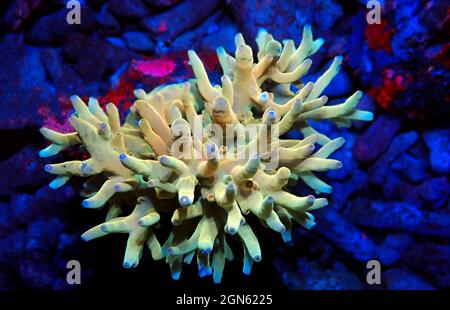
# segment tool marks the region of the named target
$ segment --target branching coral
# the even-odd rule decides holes
[[[326,107],[327,97],[321,94],[339,70],[342,58],[336,57],[329,69],[314,83],[303,84],[300,79],[307,74],[312,62],[307,58],[316,52],[324,42],[320,39],[313,40],[310,26],[305,26],[301,44],[296,48],[292,39],[279,43],[267,31],[260,31],[257,39],[258,51],[255,65],[253,52],[240,33],[235,38],[236,50],[234,58],[219,47],[217,53],[223,70],[222,85],[212,85],[201,61],[194,51],[187,52],[196,79],[185,83],[160,87],[147,94],[143,89],[134,91],[137,98],[122,126],[115,105],[111,103],[106,106],[106,114],[95,99],[91,98],[87,105],[77,96],[70,98],[76,112],[69,120],[76,132],[63,134],[42,127],[41,132],[52,143],[39,154],[43,157],[52,156],[69,147],[81,145],[91,157],[83,161],[72,161],[45,166],[48,172],[58,176],[49,184],[53,189],[64,185],[73,175],[89,177],[83,188],[83,207],[97,209],[108,207],[106,222],[86,231],[81,237],[86,241],[113,233],[128,233],[123,267],[137,267],[145,245],[149,248],[153,259],[165,258],[174,279],[180,278],[182,262],[189,263],[196,256],[200,276],[212,275],[215,282],[220,282],[226,260],[233,260],[234,256],[227,240],[233,238],[242,241],[243,248],[244,273],[249,274],[253,263],[261,260],[261,250],[257,237],[246,220],[250,213],[261,221],[263,225],[282,235],[282,239],[289,242],[293,220],[309,230],[315,223],[311,211],[328,205],[326,199],[312,196],[298,197],[288,192],[287,185],[301,179],[317,193],[330,192],[332,188],[317,177],[314,172],[340,168],[341,162],[327,158],[345,142],[342,138],[332,140],[314,130],[309,124],[309,120],[331,120],[339,126],[350,126],[352,120],[371,120],[371,113],[355,109],[362,92],[356,92],[341,104]],[[159,226],[166,225],[167,214],[171,217],[172,231],[162,246],[156,236]],[[285,139],[283,135],[294,127],[299,128],[305,137],[301,140]],[[316,145],[322,146],[314,153]]]

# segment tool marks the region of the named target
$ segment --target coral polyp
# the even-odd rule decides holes
[[[313,40],[310,26],[305,26],[301,43],[296,47],[293,40],[277,41],[267,31],[261,30],[257,38],[258,51],[255,55],[240,33],[235,38],[236,51],[234,57],[219,47],[217,51],[223,74],[220,85],[212,85],[201,60],[194,51],[188,51],[189,61],[196,78],[184,83],[161,86],[148,93],[141,89],[135,91],[136,99],[122,125],[116,106],[111,103],[103,110],[96,99],[90,98],[87,104],[75,95],[71,99],[75,112],[69,121],[75,132],[62,134],[44,127],[40,132],[52,143],[39,153],[42,158],[55,155],[67,148],[79,146],[91,156],[84,161],[76,160],[46,166],[46,171],[57,176],[49,185],[55,189],[63,185],[73,176],[90,177],[83,185],[83,207],[90,209],[108,209],[105,222],[86,231],[81,237],[86,241],[114,233],[127,233],[128,237],[123,264],[124,268],[137,267],[144,248],[148,247],[154,260],[165,258],[170,267],[172,278],[179,279],[183,262],[189,264],[196,257],[200,277],[211,275],[216,283],[221,281],[226,260],[233,261],[234,255],[229,243],[229,237],[242,241],[243,273],[250,273],[252,264],[263,259],[257,235],[247,222],[248,217],[255,216],[266,227],[281,235],[284,241],[290,241],[293,221],[310,230],[315,224],[311,211],[327,206],[327,199],[311,196],[299,197],[289,192],[287,187],[302,181],[318,194],[331,192],[331,187],[319,178],[315,172],[341,168],[341,163],[328,157],[345,142],[342,138],[332,140],[312,128],[308,121],[329,120],[340,126],[350,126],[353,120],[372,120],[372,113],[355,109],[363,93],[357,91],[341,104],[326,106],[327,98],[321,94],[339,70],[342,60],[339,56],[315,83],[302,83],[301,79],[307,74],[312,62],[308,57],[317,52],[323,43],[322,39]],[[304,139],[287,139],[284,135],[292,129],[299,129]],[[172,225],[169,236],[161,236],[164,225]]]

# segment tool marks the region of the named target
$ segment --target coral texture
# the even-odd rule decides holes
[[[296,47],[293,40],[277,41],[266,30],[260,30],[257,37],[258,52],[255,56],[241,34],[235,36],[236,51],[234,58],[221,47],[216,50],[223,70],[222,85],[212,85],[200,59],[194,51],[188,51],[189,61],[196,78],[185,83],[161,86],[148,93],[140,89],[135,91],[136,99],[122,126],[116,106],[111,103],[106,106],[106,114],[95,98],[90,98],[88,104],[75,95],[71,99],[75,112],[69,121],[76,131],[62,134],[44,127],[40,132],[52,143],[39,153],[42,158],[52,156],[67,148],[79,146],[91,156],[83,161],[78,160],[46,165],[45,171],[58,176],[49,185],[55,189],[63,185],[73,176],[90,177],[83,185],[83,207],[94,209],[107,208],[106,221],[82,234],[83,240],[90,240],[113,233],[128,233],[123,267],[137,267],[145,245],[149,248],[153,259],[166,259],[174,279],[179,279],[183,262],[190,263],[196,255],[199,276],[212,275],[215,283],[220,282],[226,260],[233,260],[234,256],[228,241],[232,238],[241,241],[243,246],[243,273],[250,273],[252,264],[261,260],[261,249],[257,237],[246,220],[253,215],[265,226],[281,234],[284,241],[290,241],[292,220],[309,230],[314,226],[314,216],[309,212],[327,205],[327,199],[311,196],[299,197],[289,192],[287,187],[302,181],[318,193],[331,193],[331,187],[316,176],[315,172],[341,168],[341,161],[327,158],[345,142],[343,138],[331,139],[313,129],[307,121],[329,120],[339,126],[349,127],[353,120],[371,121],[373,113],[355,109],[363,93],[357,91],[341,104],[327,106],[327,96],[320,96],[339,70],[343,57],[337,56],[328,69],[313,83],[302,84],[301,78],[306,75],[312,63],[308,57],[317,52],[323,43],[322,39],[313,40],[311,26],[305,26],[301,43]],[[172,230],[163,244],[159,242],[166,226],[166,217],[171,217]],[[291,128],[298,128],[304,136],[301,140],[284,138]],[[257,129],[252,133],[246,130],[252,126]],[[235,130],[230,134],[230,126]]]

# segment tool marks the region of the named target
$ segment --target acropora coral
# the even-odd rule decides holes
[[[349,127],[353,120],[371,121],[372,113],[355,109],[363,93],[357,91],[341,104],[327,106],[327,96],[320,96],[340,69],[342,57],[336,57],[329,68],[313,83],[302,83],[301,79],[306,75],[312,63],[309,57],[318,51],[323,43],[322,39],[313,40],[310,26],[305,26],[301,43],[296,47],[293,40],[276,41],[266,30],[260,30],[256,40],[259,52],[255,55],[240,33],[235,36],[236,50],[233,58],[222,47],[216,50],[223,72],[220,85],[212,85],[202,62],[194,51],[187,52],[195,78],[185,83],[161,86],[148,93],[141,89],[135,91],[136,99],[122,125],[115,104],[109,103],[104,111],[96,99],[90,98],[88,104],[76,96],[70,97],[75,111],[69,120],[75,131],[63,134],[43,127],[40,132],[52,143],[40,152],[41,157],[52,156],[67,148],[80,145],[91,157],[85,161],[76,160],[46,165],[45,170],[57,176],[49,185],[55,189],[63,185],[73,176],[90,177],[83,185],[83,207],[93,209],[108,208],[105,222],[90,229],[81,236],[87,241],[113,233],[127,233],[128,237],[123,264],[125,268],[137,267],[144,248],[148,247],[154,260],[165,258],[174,279],[179,279],[183,262],[190,264],[195,255],[200,277],[212,275],[215,283],[220,282],[226,261],[235,259],[228,238],[240,240],[243,246],[243,272],[249,275],[253,263],[261,260],[261,249],[256,235],[245,219],[255,215],[262,224],[280,234],[284,241],[290,241],[293,221],[310,230],[315,224],[311,211],[324,207],[329,202],[324,198],[316,198],[312,195],[300,197],[288,192],[287,187],[301,180],[318,193],[330,193],[331,187],[316,176],[315,172],[341,168],[341,162],[327,157],[344,144],[343,137],[331,140],[311,127],[308,120],[329,120],[340,126]],[[164,242],[160,244],[162,227],[168,224],[167,217],[171,217],[172,230]],[[284,134],[293,128],[303,133],[303,139],[287,139]],[[253,124],[258,129],[252,134],[244,130]],[[237,130],[230,134],[230,126]]]

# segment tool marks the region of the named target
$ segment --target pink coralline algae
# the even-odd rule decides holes
[[[152,60],[134,61],[134,65],[137,71],[141,72],[142,74],[147,75],[154,77],[163,77],[171,74],[175,70],[176,64],[173,60],[164,60],[158,59],[156,60]]]

